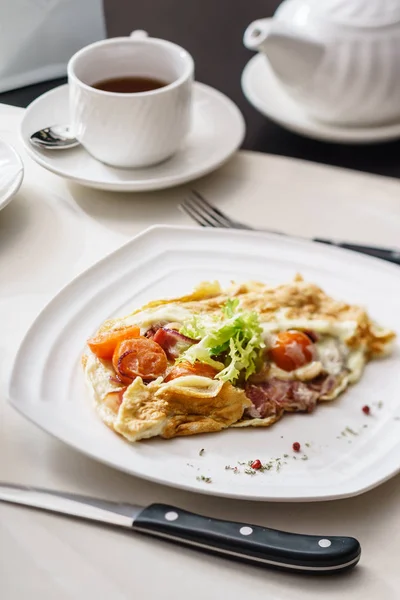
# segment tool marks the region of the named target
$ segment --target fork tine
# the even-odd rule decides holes
[[[208,227],[227,227],[227,225],[222,222],[211,213],[203,207],[203,205],[198,201],[196,197],[191,194],[188,195],[183,202],[187,208],[188,206],[192,212],[194,212],[207,222]]]
[[[220,221],[216,216],[211,213],[206,209],[203,206],[193,194],[189,194],[184,201],[185,205],[191,207],[191,210],[195,212],[208,222],[208,226],[217,227],[228,227],[225,223]]]
[[[213,227],[251,230],[254,228],[229,218],[228,216],[208,202],[200,193],[192,189],[190,195],[178,206],[182,210],[203,227]]]
[[[192,195],[195,197],[202,208],[208,215],[213,217],[216,222],[221,226],[230,228],[235,225],[234,221],[231,219],[220,210],[209,203],[199,192],[195,190],[191,190]]]
[[[214,227],[227,227],[227,224],[222,223],[206,210],[203,207],[194,196],[190,195],[185,198],[182,204],[186,209],[191,211],[192,216],[194,219],[196,214],[196,219],[199,223],[199,219],[204,223],[203,226]]]
[[[200,214],[194,210],[191,204],[190,205],[185,199],[178,207],[181,211],[185,213],[196,222],[203,227],[216,227],[212,223],[205,218],[202,214]]]

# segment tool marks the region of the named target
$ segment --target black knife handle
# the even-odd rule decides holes
[[[318,238],[314,238],[314,241],[354,251],[388,261],[398,265],[400,265],[400,251],[383,248],[378,247],[355,244],[344,242],[335,242],[331,240]]]
[[[355,566],[360,558],[361,549],[358,541],[352,537],[320,536],[295,534],[252,525],[208,518],[167,505],[153,504],[142,511],[135,520],[133,526],[135,530],[205,551],[259,566],[270,567],[291,571],[316,574],[330,574],[346,570]]]

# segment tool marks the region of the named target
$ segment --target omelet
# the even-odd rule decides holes
[[[106,321],[89,341],[82,359],[85,377],[99,416],[107,426],[131,442],[158,436],[164,438],[220,431],[232,427],[267,427],[281,419],[286,412],[313,412],[318,402],[331,401],[359,380],[367,361],[390,354],[396,333],[375,323],[364,309],[330,297],[315,284],[306,282],[299,274],[293,281],[277,286],[256,282],[234,284],[223,290],[218,282],[202,282],[190,295],[174,299],[154,301],[124,317]]]

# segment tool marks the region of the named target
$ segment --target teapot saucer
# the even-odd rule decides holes
[[[337,126],[315,120],[306,113],[302,106],[295,102],[287,93],[274,74],[265,56],[261,54],[257,54],[250,59],[243,71],[241,81],[243,93],[251,104],[264,115],[288,130],[313,139],[344,144],[365,144],[382,142],[396,139],[400,137],[400,123],[389,124],[384,126],[356,127]]]
[[[234,154],[241,144],[245,133],[245,125],[243,117],[236,105],[222,93],[206,85],[195,82],[193,89],[193,116],[191,129],[181,149],[169,159],[159,164],[145,168],[129,169],[118,169],[104,164],[95,159],[81,146],[61,151],[43,150],[29,143],[31,134],[44,127],[54,124],[65,124],[69,122],[69,104],[68,83],[43,94],[27,107],[21,125],[21,134],[26,150],[30,157],[46,169],[62,177],[89,187],[98,189],[127,192],[158,190],[176,186],[203,176],[218,168]]]

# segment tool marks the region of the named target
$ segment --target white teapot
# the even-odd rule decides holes
[[[275,74],[291,96],[305,108],[309,115],[318,120],[340,125],[376,125],[400,121],[400,0],[284,0],[272,18],[254,21],[247,29],[244,35],[244,43],[247,48],[260,51],[265,54]]]

